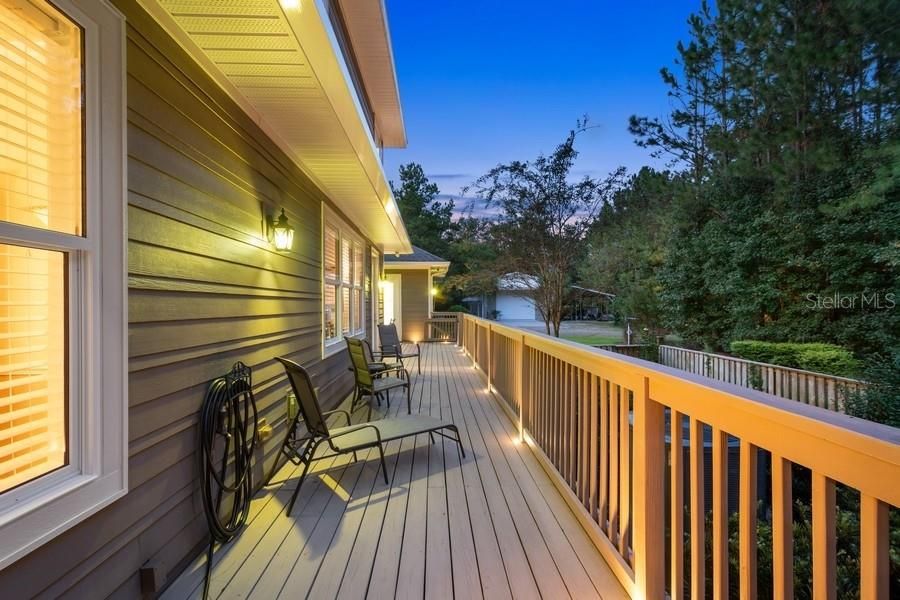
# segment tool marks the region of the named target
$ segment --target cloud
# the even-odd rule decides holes
[[[428,174],[426,175],[429,179],[446,180],[463,179],[472,177],[468,174],[462,173],[439,173],[437,174]]]

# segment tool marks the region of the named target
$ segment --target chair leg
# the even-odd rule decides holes
[[[466,456],[461,440],[460,434],[458,429],[455,425],[448,427],[453,431],[454,431],[456,435],[456,439],[458,446],[458,452],[461,454],[460,463]]]
[[[387,473],[383,447],[380,443],[378,447],[380,458],[380,463],[382,472],[384,479],[385,485],[389,484]]]
[[[308,455],[304,462],[304,466],[302,472],[295,489],[291,497],[286,513],[289,517],[292,511],[302,485],[308,473],[308,471],[319,443],[318,441],[313,443]]]
[[[429,431],[428,433],[429,433],[431,444],[433,445],[435,444],[435,440],[433,432]]]
[[[406,389],[407,400],[408,414],[411,414],[411,398],[410,387],[409,382],[407,382]]]

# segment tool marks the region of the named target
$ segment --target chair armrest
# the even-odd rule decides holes
[[[396,372],[402,376],[402,378],[408,381],[409,378],[409,374],[407,369],[398,364],[394,366],[389,367],[375,374],[376,377],[380,377],[384,375],[392,372]]]
[[[378,444],[382,443],[381,439],[380,430],[374,424],[368,423],[364,423],[351,428],[331,436],[328,438],[330,443],[335,439],[342,436],[357,432],[364,429],[369,428],[373,429],[375,433]]]
[[[346,418],[348,427],[351,423],[351,417],[349,412],[345,410],[339,409],[325,412],[321,413],[323,417],[331,416],[330,415],[339,413],[343,414]]]

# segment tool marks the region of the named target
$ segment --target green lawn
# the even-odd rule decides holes
[[[620,337],[597,335],[571,335],[561,334],[560,338],[588,345],[612,345],[624,343]]]

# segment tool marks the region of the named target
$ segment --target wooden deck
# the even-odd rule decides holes
[[[347,457],[321,460],[305,483],[291,517],[283,514],[297,477],[290,464],[253,501],[250,523],[237,539],[214,555],[210,598],[454,598],[578,598],[626,598],[626,594],[527,445],[518,443],[517,431],[495,399],[486,392],[484,381],[457,347],[445,344],[422,345],[425,357],[423,374],[414,377],[413,410],[453,420],[459,427],[467,455],[461,465],[453,442],[440,438],[433,446],[426,436],[389,443],[386,450],[390,487],[376,473],[375,451],[352,464]],[[162,597],[170,599],[200,598],[206,557],[194,562]],[[397,394],[390,412],[406,408]]]

